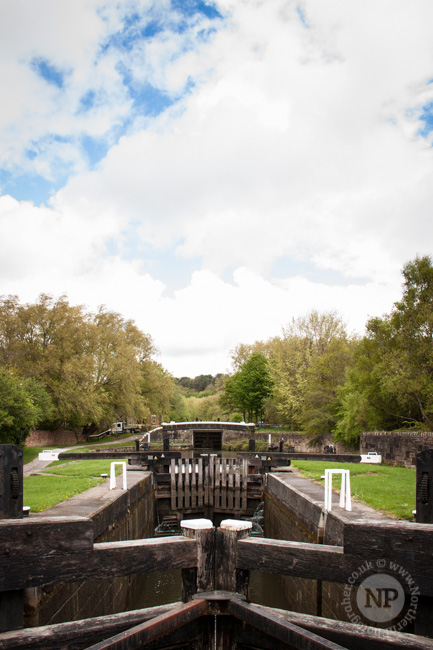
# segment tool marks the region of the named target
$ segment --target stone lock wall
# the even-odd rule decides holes
[[[368,521],[387,520],[386,516],[359,503],[352,503],[352,512],[343,511],[337,506],[335,512],[323,513],[323,501],[324,487],[303,478],[296,472],[268,474],[264,497],[265,505],[265,537],[295,541],[342,546],[344,541],[344,522],[365,517]],[[276,576],[286,601],[286,609],[307,614],[321,616],[331,619],[350,622],[350,617],[347,612],[344,600],[345,585],[336,583],[285,576]]]
[[[420,451],[433,448],[433,432],[368,432],[361,434],[360,440],[360,453],[365,454],[371,451],[375,451],[382,456],[382,461],[387,464],[394,465],[400,465],[413,468],[416,467],[416,456]]]
[[[153,486],[153,475],[148,472],[128,472],[128,490],[109,490],[108,483],[96,487],[48,510],[39,516],[60,516],[77,515],[90,517],[94,523],[94,542],[105,542],[154,537],[155,517]],[[24,627],[31,627],[58,623],[111,614],[134,608],[134,594],[141,580],[140,575],[33,588],[25,590],[24,609]],[[121,484],[121,476],[116,480]]]

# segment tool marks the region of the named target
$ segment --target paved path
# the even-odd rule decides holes
[[[33,474],[37,474],[44,470],[52,461],[50,460],[47,461],[41,460],[40,461],[38,456],[37,458],[23,466],[23,476],[29,476]],[[67,451],[74,450],[78,451],[78,447],[76,444],[75,446],[63,448],[60,448],[53,450],[59,453]],[[90,445],[81,445],[82,448],[84,446],[89,447],[98,447],[102,446],[113,445],[113,442],[108,442],[106,443],[98,443]],[[119,441],[119,447],[123,443],[128,441],[135,440],[137,436],[130,436],[132,437],[125,438]]]

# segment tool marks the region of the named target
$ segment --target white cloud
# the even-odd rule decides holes
[[[128,48],[97,49],[115,33],[121,34],[123,18],[134,3],[78,2],[65,18],[55,2],[41,2],[41,16],[20,17],[26,0],[10,11],[4,34],[17,22],[21,26],[19,38],[5,43],[0,71],[4,86],[11,89],[11,101],[0,108],[0,143],[7,159],[17,164],[27,144],[52,130],[67,137],[84,132],[95,135],[108,134],[131,110],[131,101],[119,75],[119,65],[126,65],[134,80],[148,82],[177,98],[190,77],[197,85],[174,106],[155,118],[134,116],[128,129],[93,171],[88,172],[74,141],[51,143],[37,161],[47,176],[54,160],[71,166],[76,173],[44,209],[3,197],[0,203],[1,278],[6,292],[13,291],[28,299],[40,291],[67,292],[72,300],[95,306],[102,303],[131,317],[154,337],[170,370],[179,375],[227,370],[229,350],[237,344],[278,334],[283,324],[311,309],[338,309],[350,327],[361,332],[367,318],[388,311],[400,294],[400,268],[417,254],[430,254],[433,237],[433,152],[428,139],[419,136],[421,107],[433,99],[432,3],[402,1],[351,3],[341,0],[304,0],[302,8],[308,28],[301,22],[296,2],[219,0],[218,5],[226,17],[210,40],[199,38],[199,31],[210,26],[208,19],[193,17],[185,34],[169,32],[169,22],[156,37]],[[146,262],[142,250],[155,254],[174,247],[180,259],[203,260],[188,285],[171,294]],[[31,72],[27,62],[34,56],[46,57],[64,70],[71,69],[64,95]],[[303,270],[309,266],[316,278],[330,270],[340,277],[339,285],[309,280],[296,270],[286,278],[273,277],[273,262],[286,256]],[[77,102],[90,89],[95,90],[95,106],[89,113],[76,112]],[[29,27],[45,21],[53,11],[56,37]],[[168,3],[153,6],[161,20],[167,20]],[[76,41],[75,37],[83,20],[87,25]]]

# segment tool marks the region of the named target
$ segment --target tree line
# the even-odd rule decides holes
[[[313,441],[319,442],[324,434],[333,434],[334,438],[350,445],[357,444],[360,433],[368,430],[433,429],[433,264],[429,256],[415,258],[403,267],[403,294],[390,313],[368,320],[364,337],[350,334],[337,312],[320,313],[315,310],[283,326],[281,335],[266,341],[238,345],[232,353],[233,373],[175,379],[153,358],[156,352],[150,335],[141,332],[133,322],[102,307],[95,313],[89,313],[81,306],[71,306],[64,295],[57,300],[43,294],[35,304],[21,304],[15,295],[0,298],[0,442],[22,443],[32,428],[79,428],[88,433],[108,427],[115,420],[130,418],[145,422],[150,414],[179,421],[229,419],[281,424],[294,431],[302,431]]]
[[[349,334],[340,316],[336,312],[320,313],[315,311],[292,321],[282,329],[282,335],[265,342],[258,341],[251,345],[241,344],[232,353],[234,372],[226,381],[219,403],[227,415],[241,414],[249,418],[264,418],[267,422],[286,424],[289,429],[303,431],[313,442],[319,442],[324,434],[332,433],[335,439],[356,446],[361,432],[371,430],[394,430],[398,429],[433,430],[433,267],[431,257],[425,256],[407,263],[403,269],[403,294],[389,314],[368,320],[364,337]]]
[[[88,433],[110,426],[111,422],[129,417],[139,421],[146,421],[150,414],[168,414],[174,389],[174,379],[152,358],[156,351],[151,337],[143,332],[131,321],[102,307],[95,313],[89,313],[81,306],[71,306],[65,296],[56,299],[47,295],[41,295],[35,304],[20,304],[17,296],[7,296],[0,299],[0,442],[22,444],[31,429],[38,428],[51,429],[64,428],[81,429]]]

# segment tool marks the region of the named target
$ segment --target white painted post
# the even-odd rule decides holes
[[[341,474],[341,484],[339,506],[351,512],[350,476],[350,470],[336,469],[325,469],[325,489],[324,508],[325,512],[332,510],[332,479],[334,474]]]
[[[351,503],[351,497],[350,476],[350,470],[346,470],[346,499],[345,508],[348,512],[352,510]]]
[[[120,465],[122,466],[123,490],[127,490],[127,482],[126,465],[126,461],[117,461],[111,462],[110,471],[110,489],[116,489],[116,481],[115,466]]]
[[[340,495],[339,506],[344,509],[345,503],[345,493],[346,481],[345,470],[341,470],[341,476]]]

